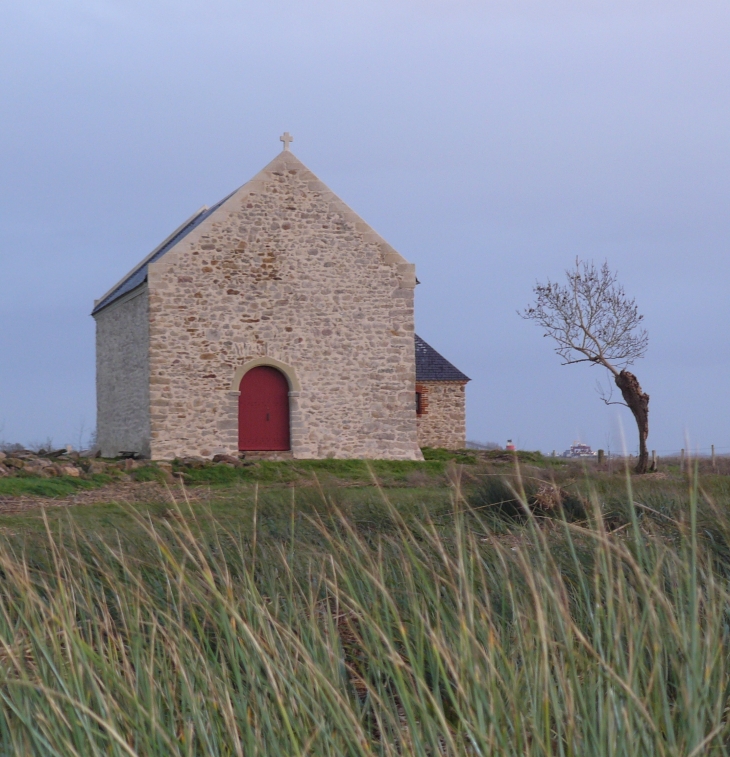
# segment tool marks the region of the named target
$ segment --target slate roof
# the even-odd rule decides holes
[[[159,259],[223,204],[234,193],[232,193],[210,208],[205,207],[200,210],[189,219],[149,255],[111,290],[96,303],[92,312],[92,316],[107,306],[139,286],[147,280],[147,266]]]
[[[460,371],[433,348],[417,335],[415,336],[416,370],[416,381],[471,381],[468,377]]]

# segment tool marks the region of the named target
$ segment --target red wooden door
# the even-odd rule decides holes
[[[267,366],[259,366],[247,371],[240,384],[239,408],[239,451],[273,451],[290,449],[289,400],[289,389],[286,377],[277,369]]]

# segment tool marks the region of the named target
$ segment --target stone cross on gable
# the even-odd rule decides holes
[[[284,150],[289,152],[289,144],[293,141],[293,137],[286,131],[279,139],[284,143]]]

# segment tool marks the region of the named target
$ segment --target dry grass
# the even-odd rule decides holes
[[[255,526],[241,533],[182,501],[157,520],[129,508],[140,535],[132,551],[119,539],[91,535],[72,518],[59,519],[31,541],[0,535],[0,753],[56,755],[561,755],[697,755],[727,754],[730,632],[730,525],[724,505],[695,479],[692,487],[672,490],[677,501],[666,511],[640,503],[630,483],[624,491],[624,523],[607,528],[600,482],[584,488],[586,516],[570,523],[554,500],[549,519],[532,511],[521,496],[522,519],[503,521],[470,509],[454,474],[450,518],[407,518],[381,493],[386,528],[361,530],[327,495],[309,523],[319,541],[298,536],[295,500],[288,539],[267,537],[259,525],[265,514],[255,502]]]

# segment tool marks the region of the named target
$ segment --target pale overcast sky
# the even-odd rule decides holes
[[[468,438],[548,451],[565,449],[576,438],[598,447],[619,449],[621,422],[631,451],[637,444],[629,411],[602,405],[595,391],[596,368],[563,366],[535,325],[518,318],[536,279],[556,278],[577,257],[609,262],[646,317],[651,348],[634,370],[651,398],[649,447],[666,453],[689,446],[730,452],[728,401],[730,240],[730,4],[725,0],[536,1],[388,0],[343,3],[332,0],[11,0],[3,5],[0,42],[0,440],[30,442],[74,443],[95,424],[93,302],[201,205],[213,203],[250,178],[277,154],[284,129],[294,134],[293,152],[417,267],[417,320],[417,332],[473,379],[467,393]]]

